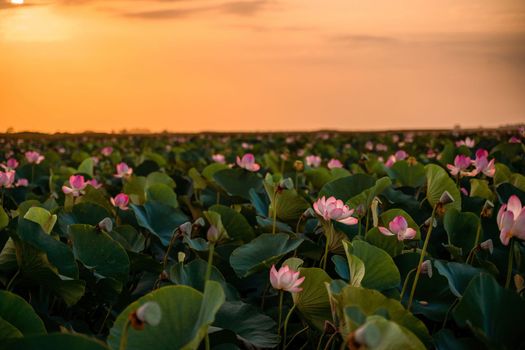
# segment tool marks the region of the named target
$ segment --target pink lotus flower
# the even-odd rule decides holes
[[[1,164],[0,166],[5,170],[13,170],[17,168],[19,164],[19,162],[14,158],[9,158],[6,163],[7,164]]]
[[[314,202],[313,207],[316,213],[320,216],[327,221],[334,220],[347,225],[352,225],[357,224],[358,220],[350,215],[354,214],[354,209],[348,209],[350,208],[341,201],[332,196],[327,199],[324,195],[323,197]]]
[[[489,163],[488,156],[488,151],[484,149],[478,149],[476,152],[476,158],[473,162],[475,169],[475,174],[482,173],[489,177],[494,177],[496,169],[494,164],[495,160],[493,158]]]
[[[15,180],[15,176],[16,174],[14,170],[7,170],[4,172],[0,172],[0,187],[9,188],[13,187],[13,186]]]
[[[96,189],[98,189],[102,187],[102,183],[101,185],[97,180],[98,179],[92,179],[87,181],[87,184],[95,188]]]
[[[374,145],[372,141],[367,141],[365,144],[365,149],[369,151],[372,151],[374,149]]]
[[[415,229],[408,227],[408,223],[404,217],[399,215],[394,218],[389,224],[389,230],[385,227],[378,227],[379,231],[383,234],[387,236],[392,236],[397,235],[398,241],[402,241],[406,239],[414,239],[417,233]]]
[[[516,195],[512,195],[509,199],[507,203],[502,205],[497,216],[497,223],[500,230],[500,239],[503,245],[508,245],[511,238],[516,237],[525,240],[525,207],[522,207],[520,199]]]
[[[116,174],[114,174],[114,177],[121,178],[126,178],[131,176],[133,172],[133,169],[123,162],[122,162],[116,165]]]
[[[305,278],[304,276],[299,279],[300,273],[290,269],[287,265],[283,266],[277,271],[274,264],[270,271],[270,280],[271,284],[274,289],[287,291],[293,293],[297,293],[302,291],[302,288],[298,287],[301,285]]]
[[[322,161],[321,157],[319,156],[314,155],[310,155],[305,158],[306,163],[308,166],[316,168],[319,167]]]
[[[380,143],[378,143],[375,147],[376,151],[381,152],[386,152],[388,150],[388,146],[384,144]]]
[[[241,158],[237,156],[236,162],[238,166],[252,172],[256,172],[260,170],[260,165],[255,162],[255,158],[253,154],[249,153],[246,154]]]
[[[243,142],[241,145],[242,148],[247,150],[248,149],[253,149],[253,145],[249,144],[250,143]]]
[[[39,153],[40,152],[33,151],[29,151],[25,153],[26,160],[30,163],[33,164],[39,164],[46,158]]]
[[[84,190],[87,186],[87,182],[85,182],[84,176],[80,175],[72,175],[69,179],[69,183],[71,187],[63,186],[62,189],[65,194],[71,194],[75,197],[77,197],[85,193]]]
[[[102,147],[101,154],[107,157],[109,157],[113,152],[113,148],[109,146],[107,146],[103,148]]]
[[[401,161],[407,158],[408,157],[408,153],[403,150],[398,150],[394,154],[390,156],[385,164],[387,167],[391,167],[392,165],[398,161]]]
[[[456,176],[460,173],[460,176],[468,175],[472,175],[473,174],[466,171],[470,166],[471,165],[471,161],[470,157],[463,155],[457,155],[454,160],[454,165],[450,164],[447,164],[447,168],[448,168],[451,174],[451,175]]]
[[[114,197],[110,198],[110,201],[112,205],[121,209],[122,210],[128,210],[129,198],[128,194],[120,193]]]
[[[343,168],[343,164],[337,159],[332,159],[328,162],[327,167],[330,169],[339,168]]]
[[[29,184],[28,180],[24,178],[22,178],[18,180],[17,181],[15,185],[17,187],[27,187]]]
[[[211,156],[214,162],[222,164],[225,164],[225,156],[221,154],[215,154]]]
[[[456,142],[456,147],[465,146],[469,148],[473,148],[475,145],[475,140],[470,138],[471,137],[466,137],[466,139],[464,140],[460,140]]]

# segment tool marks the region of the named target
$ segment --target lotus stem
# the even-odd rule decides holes
[[[275,192],[273,198],[274,199],[272,205],[273,203],[273,219],[272,234],[275,234],[276,232],[276,228],[277,210],[277,192]]]
[[[205,350],[210,350],[210,343],[209,334],[206,334],[205,339]]]
[[[173,234],[168,246],[165,254],[163,258],[163,270],[167,269],[166,268],[169,256],[169,254],[175,241],[178,236],[178,227]]]
[[[19,268],[9,281],[6,287],[7,292],[8,291],[11,291],[12,286],[15,280],[18,276],[20,272],[20,270]]]
[[[283,337],[282,341],[283,349],[286,347],[287,329],[288,323],[291,316],[296,306],[295,302],[294,304],[287,314],[286,319],[285,317],[283,332]]]
[[[416,271],[416,268],[414,268],[409,271],[406,276],[403,285],[400,295],[400,299],[402,302],[404,294],[406,291],[406,287],[408,286],[408,282],[411,275],[413,273]]]
[[[326,267],[329,249],[329,238],[333,233],[333,225],[331,221],[329,224],[329,229],[327,233],[325,234],[326,238],[325,249],[323,257],[321,261],[323,270],[326,270]]]
[[[131,323],[130,322],[129,318],[127,318],[123,330],[120,340],[119,350],[125,350],[127,346],[128,336],[129,327]]]
[[[302,329],[295,333],[287,344],[285,344],[283,350],[285,350],[288,346],[289,345],[290,345],[297,336],[309,328],[308,324],[306,327]]]
[[[409,312],[412,305],[413,299],[421,271],[422,265],[426,252],[430,238],[433,229],[433,225],[437,207],[438,203],[437,202],[434,206],[432,213],[428,231],[424,243],[420,256],[413,284],[411,290],[407,306],[407,309]]]
[[[211,275],[212,265],[213,261],[214,249],[215,245],[212,241],[209,246],[209,254],[208,259],[206,272],[204,282],[205,285],[209,279]]]
[[[514,241],[511,237],[509,256],[508,257],[508,263],[506,280],[505,284],[505,288],[509,288],[512,275],[513,259]]]
[[[284,295],[283,290],[280,290],[279,293],[279,304],[278,323],[278,335],[280,335],[281,328],[282,322],[282,311],[283,299]]]

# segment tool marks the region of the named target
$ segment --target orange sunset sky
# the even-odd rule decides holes
[[[0,0],[0,133],[11,127],[16,131],[29,130],[56,132],[105,131],[140,128],[187,132],[210,130],[222,131],[309,130],[324,128],[355,130],[402,128],[448,128],[458,124],[464,127],[488,127],[525,122],[525,1],[521,0],[208,0],[27,0],[22,6]]]

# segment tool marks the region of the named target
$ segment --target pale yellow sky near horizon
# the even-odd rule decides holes
[[[19,7],[0,0],[0,132],[8,129],[53,132],[105,131],[140,128],[155,131],[243,131],[331,129],[358,130],[413,128],[448,128],[458,124],[464,127],[488,127],[525,122],[525,2],[520,0],[438,0],[370,1],[340,0],[325,1],[303,0],[33,0]]]

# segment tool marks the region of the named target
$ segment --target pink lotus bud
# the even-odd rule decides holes
[[[121,193],[110,199],[111,202],[113,206],[120,208],[122,210],[128,210],[129,198],[129,197],[127,194]]]
[[[0,187],[9,188],[13,187],[13,185],[15,181],[15,176],[16,174],[14,170],[7,170],[4,172],[0,172]]]
[[[107,146],[103,148],[102,147],[101,154],[104,156],[109,157],[113,152],[113,148],[109,146]]]
[[[131,176],[133,172],[133,169],[123,162],[122,162],[116,165],[116,173],[114,176],[114,177],[121,178],[127,178]]]
[[[332,196],[327,199],[324,195],[323,197],[314,202],[313,207],[317,215],[321,216],[325,221],[334,220],[342,223],[348,225],[352,225],[357,224],[358,221],[357,218],[352,217],[354,210],[345,205],[342,200],[339,200]]]
[[[210,242],[214,243],[220,240],[220,233],[218,229],[213,225],[211,225],[208,230],[207,233],[207,240]]]
[[[242,159],[239,157],[237,157],[236,162],[238,166],[252,172],[256,172],[260,170],[260,165],[255,162],[255,158],[253,154],[249,153],[248,153],[244,155],[243,155]]]
[[[300,273],[293,270],[286,265],[281,267],[278,272],[273,264],[270,271],[270,280],[271,284],[274,289],[287,291],[293,293],[297,293],[302,291],[302,288],[298,287],[301,285],[305,278],[304,276],[299,279]]]
[[[406,239],[414,239],[417,233],[415,229],[408,227],[408,223],[403,216],[396,216],[389,224],[389,230],[385,227],[378,227],[379,231],[383,234],[387,236],[392,236],[397,235],[398,241],[402,241]]]
[[[516,195],[512,195],[509,199],[507,203],[502,205],[497,216],[497,221],[500,232],[500,239],[503,245],[508,245],[511,238],[515,237],[525,241],[525,207],[522,207],[520,199]]]
[[[26,161],[27,159],[28,163],[35,164],[39,164],[46,158],[39,153],[40,152],[33,151],[29,151],[25,153]]]

